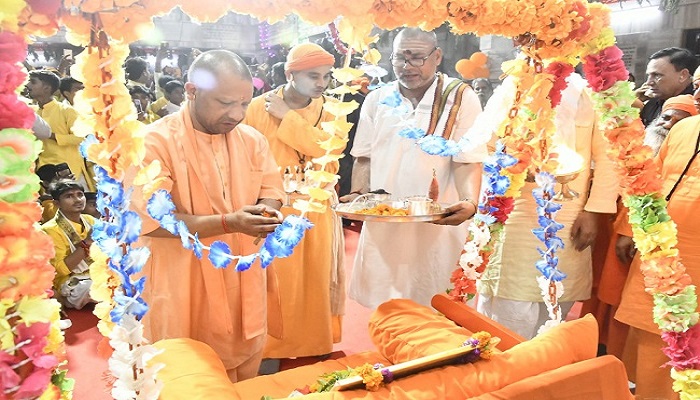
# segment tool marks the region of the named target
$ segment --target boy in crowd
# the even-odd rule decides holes
[[[51,264],[56,268],[56,276],[54,280],[54,289],[63,305],[70,308],[81,309],[88,303],[92,301],[89,293],[92,282],[89,276],[89,265],[93,262],[90,257],[91,233],[95,220],[92,216],[83,214],[86,202],[83,187],[73,179],[59,179],[51,184],[49,191],[58,209],[55,216],[50,220],[42,225],[42,230],[50,236],[54,242],[55,256],[51,260]]]

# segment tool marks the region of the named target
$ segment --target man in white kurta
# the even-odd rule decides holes
[[[568,275],[564,281],[564,294],[559,300],[564,318],[575,301],[585,300],[590,297],[592,282],[591,246],[595,240],[600,214],[615,214],[619,186],[614,163],[606,154],[607,144],[601,132],[595,126],[597,121],[585,79],[573,72],[567,79],[568,86],[562,93],[562,101],[555,109],[555,123],[557,130],[553,138],[553,144],[573,150],[582,157],[582,172],[568,186],[580,195],[573,200],[561,203],[562,207],[554,219],[565,226],[557,235],[565,242],[565,248],[558,251],[558,268]],[[495,251],[478,285],[479,299],[478,310],[488,316],[527,338],[533,338],[542,324],[549,318],[536,278],[541,275],[534,265],[541,257],[536,248],[544,246],[531,231],[538,226],[538,217],[532,191],[537,185],[533,182],[526,182],[496,246]],[[511,81],[506,80],[490,100],[479,120],[498,120],[506,103],[512,103],[514,88]],[[596,175],[592,179],[592,167]]]
[[[369,190],[383,189],[391,193],[393,199],[428,194],[434,170],[439,184],[439,203],[452,204],[449,211],[454,211],[451,219],[439,222],[456,226],[439,225],[427,223],[399,223],[365,222],[362,229],[351,278],[349,296],[366,307],[373,308],[392,298],[409,298],[421,304],[429,305],[432,296],[445,291],[450,285],[449,278],[458,261],[467,232],[467,224],[462,223],[474,214],[479,193],[481,170],[481,163],[487,156],[485,144],[478,145],[474,150],[454,156],[429,155],[416,144],[416,140],[400,136],[399,131],[409,126],[429,131],[434,99],[446,93],[453,79],[436,73],[442,54],[434,40],[434,34],[410,28],[401,32],[395,39],[392,61],[398,80],[370,93],[363,103],[354,144],[351,154],[356,158],[353,174],[353,188],[356,193],[364,193]],[[481,109],[478,98],[471,88],[465,87],[460,96],[457,89],[448,93],[443,114],[438,119],[434,135],[443,134],[456,98],[461,98],[451,131],[444,134],[457,142],[471,125]],[[440,86],[444,89],[437,96],[436,89]]]

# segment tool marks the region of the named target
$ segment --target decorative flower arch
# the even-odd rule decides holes
[[[583,62],[601,120],[599,125],[610,143],[622,177],[622,188],[648,282],[657,282],[647,289],[655,297],[654,315],[668,344],[677,390],[688,398],[698,395],[698,358],[678,347],[690,336],[698,320],[696,292],[675,250],[675,226],[666,213],[666,203],[659,194],[660,179],[651,162],[650,149],[642,145],[643,127],[632,104],[634,97],[609,23],[610,11],[605,5],[578,0],[358,0],[351,3],[320,0],[203,1],[185,0],[4,0],[0,6],[0,69],[13,79],[0,79],[0,201],[0,267],[0,363],[13,377],[1,390],[11,398],[30,391],[47,399],[67,395],[71,385],[50,375],[65,377],[57,368],[63,352],[57,322],[57,304],[44,293],[50,288],[50,244],[31,223],[39,218],[33,195],[39,188],[31,166],[38,153],[36,141],[26,131],[31,125],[31,114],[17,100],[17,90],[25,76],[19,64],[26,54],[26,38],[31,35],[48,36],[65,25],[69,42],[86,47],[71,72],[86,85],[75,101],[81,117],[74,127],[75,132],[95,135],[82,146],[85,154],[99,166],[101,202],[115,212],[96,238],[102,252],[91,269],[101,330],[115,350],[109,365],[116,379],[112,392],[115,398],[157,399],[159,388],[155,378],[159,366],[145,366],[154,351],[140,334],[140,319],[148,308],[140,297],[145,281],[132,278],[148,256],[148,249],[130,248],[141,227],[137,215],[128,209],[128,192],[120,185],[130,167],[142,166],[133,183],[163,200],[151,202],[157,216],[175,231],[180,224],[171,219],[167,197],[158,191],[158,165],[143,165],[144,145],[126,87],[122,65],[128,53],[128,44],[142,37],[153,25],[151,19],[177,6],[200,22],[213,22],[229,11],[252,15],[272,23],[293,12],[312,24],[335,23],[342,42],[368,62],[377,63],[380,54],[370,46],[378,39],[369,34],[374,26],[391,29],[406,25],[431,30],[448,21],[454,33],[495,34],[515,38],[525,57],[505,63],[503,70],[514,78],[517,93],[511,111],[495,132],[503,142],[494,158],[486,165],[490,183],[470,232],[456,276],[457,295],[468,296],[474,292],[473,283],[487,262],[494,234],[503,225],[523,184],[527,167],[533,166],[540,173],[538,199],[543,226],[535,232],[546,244],[539,267],[552,294],[550,301],[554,306],[560,293],[556,282],[563,277],[556,267],[557,229],[550,174],[557,165],[549,154],[553,113],[571,66]],[[342,143],[347,127],[331,123],[325,128],[337,137],[325,144],[329,153]],[[325,193],[315,190],[309,203],[298,205],[305,212],[317,211]],[[209,257],[216,266],[230,258],[223,248],[213,245]],[[338,71],[336,78],[348,83],[355,74],[348,68]],[[184,244],[199,248],[195,236],[180,231]],[[353,106],[345,104],[334,109],[336,115],[348,114]],[[29,285],[27,276],[46,277]],[[319,173],[318,181],[332,178]],[[358,89],[345,85],[347,93]]]

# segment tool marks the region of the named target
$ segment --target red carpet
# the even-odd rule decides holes
[[[67,313],[73,324],[65,333],[68,357],[68,376],[75,379],[74,400],[107,400],[112,398],[107,387],[106,379],[108,368],[108,361],[97,355],[97,347],[102,337],[96,328],[97,318],[92,313],[92,307],[81,310],[68,310]],[[335,359],[351,354],[375,348],[373,347],[366,328],[371,311],[348,298],[345,316],[343,322],[342,342],[335,345],[330,358]],[[346,243],[346,265],[349,278],[359,236],[356,230],[345,229]],[[304,365],[311,364],[321,360],[316,357],[305,357],[296,359],[286,359],[281,361],[281,369],[289,369]]]

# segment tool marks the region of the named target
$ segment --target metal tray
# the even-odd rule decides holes
[[[384,222],[399,223],[404,223],[408,222],[412,223],[419,222],[430,222],[438,220],[450,214],[444,210],[448,205],[441,205],[441,211],[435,213],[424,215],[408,215],[404,216],[378,215],[359,214],[357,211],[370,207],[366,204],[341,203],[336,205],[332,206],[333,210],[340,216],[347,219],[359,221]],[[381,202],[384,204],[391,205],[391,202]]]

